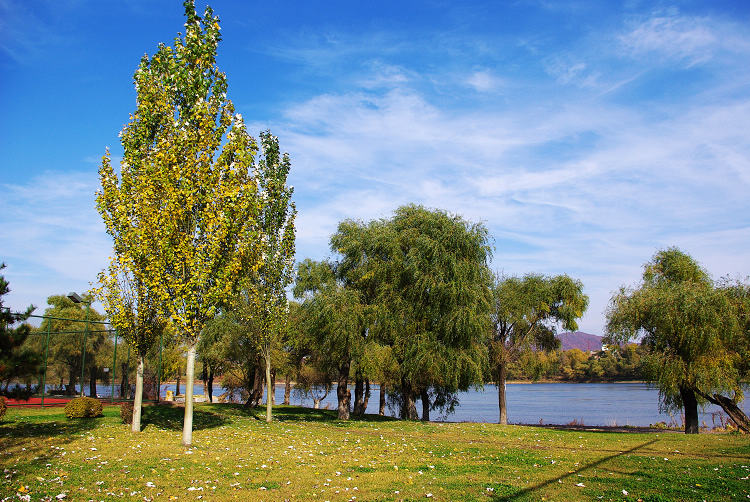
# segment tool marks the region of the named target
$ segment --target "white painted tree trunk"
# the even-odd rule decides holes
[[[185,394],[185,410],[183,428],[182,442],[184,446],[190,446],[192,442],[193,404],[193,392],[194,382],[196,346],[194,342],[188,349],[187,354],[187,360]]]
[[[141,428],[142,401],[143,399],[143,383],[144,363],[144,359],[142,355],[138,355],[138,361],[136,375],[136,386],[133,407],[133,412],[131,430],[134,432],[140,432]]]

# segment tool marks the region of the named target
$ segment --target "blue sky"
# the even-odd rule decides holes
[[[642,265],[658,249],[675,245],[692,254],[715,276],[750,276],[750,3],[742,1],[625,2],[520,0],[513,2],[286,2],[212,2],[223,23],[218,63],[229,79],[229,95],[254,135],[269,127],[292,158],[291,180],[299,210],[297,259],[329,257],[328,238],[342,218],[385,218],[399,205],[414,202],[451,211],[485,223],[494,239],[493,269],[506,274],[566,273],[583,281],[592,304],[579,326],[587,332],[602,334],[606,304],[613,290],[638,281]],[[0,1],[0,256],[12,290],[5,304],[19,309],[31,303],[43,308],[47,295],[85,290],[105,263],[112,247],[93,204],[99,160],[108,145],[115,156],[121,153],[117,135],[136,104],[131,77],[143,53],[153,54],[159,42],[170,44],[185,22],[180,1]]]

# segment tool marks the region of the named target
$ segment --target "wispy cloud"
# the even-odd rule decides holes
[[[89,283],[96,279],[96,274],[105,266],[111,245],[99,216],[94,207],[94,193],[98,185],[96,174],[89,172],[67,173],[49,172],[24,184],[0,184],[3,196],[0,200],[0,225],[3,229],[4,241],[1,259],[8,264],[6,276],[11,283],[12,292],[9,297],[11,306],[21,308],[30,303],[42,306],[48,295],[66,293],[71,290],[82,292],[89,288]]]
[[[631,21],[629,30],[620,36],[619,40],[625,50],[635,57],[650,56],[682,63],[691,66],[708,62],[723,52],[738,54],[750,52],[750,43],[746,36],[747,26],[716,18],[681,14],[676,8],[654,12],[646,18],[637,17]]]
[[[454,211],[476,221],[484,221],[497,240],[494,267],[507,273],[569,273],[583,280],[593,303],[581,326],[600,333],[608,297],[619,285],[637,282],[642,264],[659,248],[679,244],[702,260],[717,277],[728,272],[750,274],[750,267],[732,256],[746,256],[747,237],[741,238],[748,219],[737,228],[736,215],[750,210],[746,194],[750,186],[750,141],[740,132],[750,129],[750,97],[719,90],[725,80],[718,77],[710,98],[699,93],[656,110],[611,99],[610,95],[630,86],[653,62],[631,63],[630,75],[603,82],[604,68],[620,57],[614,52],[604,62],[600,57],[576,61],[565,56],[547,57],[545,67],[560,85],[597,88],[599,94],[565,93],[565,101],[544,89],[534,104],[489,108],[465,99],[459,107],[441,104],[440,97],[414,84],[420,73],[413,68],[400,67],[397,75],[413,74],[377,88],[362,86],[349,92],[324,94],[287,107],[283,119],[271,124],[292,154],[297,170],[292,174],[301,197],[300,252],[321,252],[341,218],[380,218],[401,203],[417,202]],[[708,34],[683,20],[650,20],[621,38],[624,44],[639,33],[647,37],[632,52],[658,50],[671,57],[690,62],[715,42]],[[481,69],[462,79],[478,92],[491,89],[499,80]],[[683,52],[668,52],[681,40],[693,41]],[[715,235],[733,236],[716,245]],[[326,195],[315,197],[306,190]]]
[[[500,30],[457,5],[449,17],[463,20],[446,31],[424,23],[407,30],[365,23],[356,31],[335,24],[283,33],[266,46],[254,44],[252,56],[262,52],[263,64],[283,66],[284,82],[298,82],[283,90],[284,100],[268,105],[274,114],[250,125],[252,132],[270,127],[293,157],[292,181],[299,210],[298,258],[328,256],[328,240],[340,220],[383,218],[399,205],[414,202],[451,211],[486,224],[495,240],[494,268],[508,274],[567,273],[582,280],[593,301],[581,327],[600,334],[608,295],[621,285],[637,282],[643,264],[659,248],[676,244],[697,257],[716,277],[729,273],[750,275],[750,198],[750,102],[749,37],[746,21],[716,14],[707,8],[644,10],[634,3],[615,9],[588,2],[560,3],[532,1],[512,4],[531,16]],[[47,295],[60,289],[82,289],[105,263],[110,246],[93,206],[96,175],[49,173],[25,184],[0,185],[0,226],[9,229],[3,251],[12,285],[25,295],[18,307],[43,289]],[[252,88],[234,102],[252,102]]]

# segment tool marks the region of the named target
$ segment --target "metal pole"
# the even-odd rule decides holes
[[[116,378],[116,372],[117,350],[118,332],[119,331],[115,330],[115,335],[114,350],[112,370],[111,397],[111,404],[114,400],[114,390]]]
[[[44,397],[46,393],[46,377],[48,362],[48,356],[49,340],[51,324],[51,320],[48,320],[48,324],[47,328],[45,344],[45,352],[44,367],[42,383],[41,406],[44,407]]]
[[[81,379],[80,383],[81,389],[81,396],[85,396],[84,389],[84,379],[85,363],[86,349],[86,345],[88,330],[88,323],[90,303],[86,303],[86,321],[83,340],[82,351],[82,360]]]
[[[156,398],[157,404],[160,400],[160,394],[161,390],[160,385],[161,385],[162,367],[162,361],[163,339],[163,329],[160,335],[160,343],[159,360],[159,364],[157,380],[157,396]]]

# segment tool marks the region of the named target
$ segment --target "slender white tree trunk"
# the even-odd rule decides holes
[[[188,349],[187,354],[187,361],[185,393],[185,413],[184,417],[182,441],[183,445],[188,446],[192,444],[193,401],[193,391],[195,371],[195,364],[196,344],[192,343]]]
[[[275,391],[275,386],[272,385],[271,378],[271,360],[270,347],[266,347],[264,356],[265,360],[266,387],[267,391],[266,402],[266,419],[267,423],[272,423],[272,414],[273,394]]]
[[[143,383],[144,363],[144,359],[142,355],[138,355],[138,361],[136,375],[136,386],[133,407],[133,412],[131,428],[132,432],[140,432],[141,428],[142,401],[143,395]]]

